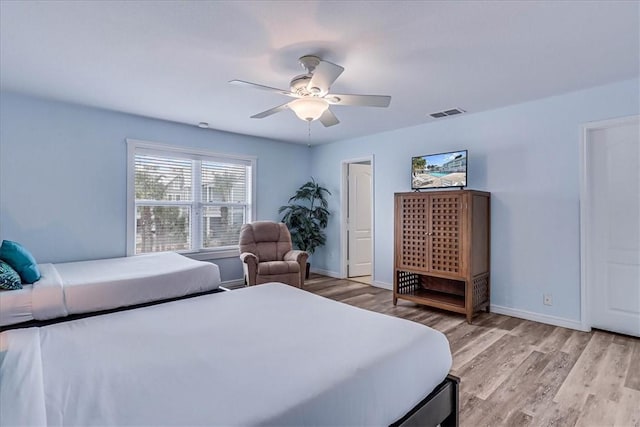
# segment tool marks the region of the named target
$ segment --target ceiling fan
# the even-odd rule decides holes
[[[291,108],[300,119],[310,122],[318,119],[326,127],[338,124],[339,120],[329,108],[330,105],[355,106],[388,107],[391,100],[391,96],[371,95],[337,94],[329,93],[330,87],[345,69],[341,66],[325,61],[314,55],[307,55],[299,58],[300,64],[307,72],[292,79],[290,83],[290,90],[284,90],[240,80],[232,80],[228,83],[240,86],[244,86],[278,93],[296,99],[252,116],[250,117],[260,119]]]

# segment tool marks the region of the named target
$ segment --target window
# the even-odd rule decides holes
[[[255,158],[243,157],[197,151],[137,141],[128,140],[129,165],[128,170],[128,217],[127,254],[136,254],[165,251],[176,251],[191,252],[237,248],[241,225],[253,219],[253,172],[255,168]]]

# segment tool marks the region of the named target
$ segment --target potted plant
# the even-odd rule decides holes
[[[312,177],[311,180],[302,185],[289,200],[287,205],[279,207],[279,213],[283,214],[281,221],[286,224],[292,236],[292,242],[294,246],[301,250],[307,251],[309,254],[313,254],[316,248],[326,244],[326,236],[323,230],[326,228],[330,214],[327,208],[328,204],[326,196],[331,194],[327,189],[321,186]],[[306,271],[306,279],[309,275],[310,264],[307,262]]]

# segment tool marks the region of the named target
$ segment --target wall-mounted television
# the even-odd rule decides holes
[[[412,157],[412,189],[415,190],[435,188],[463,187],[467,185],[467,150],[434,154]]]

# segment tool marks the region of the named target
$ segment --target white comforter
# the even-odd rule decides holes
[[[0,363],[0,399],[4,409],[0,414],[1,425],[292,425],[302,426],[335,425],[387,425],[404,415],[444,379],[451,366],[451,356],[447,339],[443,334],[420,324],[359,309],[280,284],[268,284],[37,328],[7,331],[0,334],[0,351],[6,352]]]
[[[168,252],[130,257],[54,264],[39,264],[42,278],[32,285],[28,285],[22,290],[0,292],[0,327],[32,320],[45,320],[77,314],[117,308],[154,301],[178,297],[195,293],[216,289],[220,283],[219,269],[216,265],[191,259],[173,252]]]

